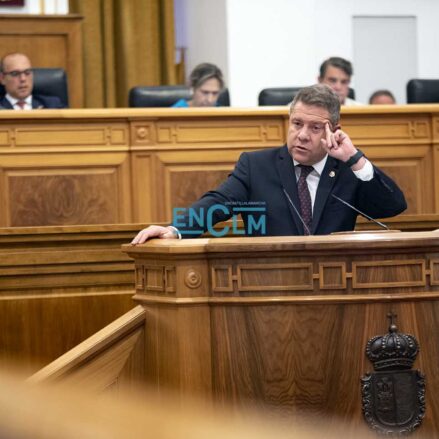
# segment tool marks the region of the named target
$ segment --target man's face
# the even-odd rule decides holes
[[[293,158],[301,164],[311,166],[323,159],[326,153],[321,144],[321,140],[325,135],[325,125],[329,122],[330,129],[329,112],[325,109],[320,107],[307,105],[301,102],[297,102],[290,115],[287,142],[288,151]]]
[[[20,100],[28,97],[32,93],[33,83],[33,77],[30,60],[24,55],[17,54],[8,56],[4,59],[3,67],[3,71],[0,75],[0,82],[4,85],[6,92],[13,97]]]
[[[326,70],[324,77],[319,77],[319,82],[327,85],[335,91],[339,98],[341,104],[344,104],[349,92],[350,78],[342,69],[329,65]]]
[[[192,107],[212,107],[216,105],[219,95],[221,90],[220,83],[217,78],[212,78],[207,80],[199,87],[194,89],[192,100]]]

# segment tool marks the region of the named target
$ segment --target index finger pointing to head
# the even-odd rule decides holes
[[[327,148],[332,148],[333,146],[331,139],[331,131],[329,127],[329,123],[328,122],[325,124],[325,128],[326,140]]]

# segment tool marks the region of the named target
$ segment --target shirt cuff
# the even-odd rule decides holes
[[[353,172],[357,178],[363,181],[368,181],[372,180],[374,175],[374,171],[373,166],[370,161],[366,159],[365,165],[359,170],[353,171]]]
[[[167,227],[171,229],[172,229],[172,230],[174,234],[177,238],[178,239],[182,239],[182,237],[180,231],[175,227],[171,225]]]

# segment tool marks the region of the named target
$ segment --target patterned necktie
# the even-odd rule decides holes
[[[24,108],[26,104],[26,102],[22,100],[18,100],[20,101],[17,101],[16,105],[18,106],[20,110],[24,110]]]
[[[299,165],[301,171],[300,176],[297,183],[299,199],[300,203],[300,207],[302,218],[308,228],[308,231],[304,226],[304,235],[309,235],[310,233],[312,221],[312,205],[311,198],[306,179],[310,172],[314,170],[313,166]]]

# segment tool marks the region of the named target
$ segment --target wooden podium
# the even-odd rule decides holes
[[[300,237],[238,238],[184,240],[155,240],[140,246],[123,245],[123,250],[135,259],[135,300],[145,308],[145,369],[147,381],[159,390],[172,389],[182,393],[202,394],[221,404],[242,407],[254,406],[283,413],[292,419],[303,413],[346,421],[348,428],[363,425],[360,378],[374,368],[365,355],[366,342],[374,336],[388,332],[388,311],[396,312],[398,331],[412,334],[418,339],[421,349],[414,366],[426,375],[426,415],[418,434],[439,434],[439,375],[436,370],[439,360],[439,232],[399,233],[361,233],[342,235]]]

